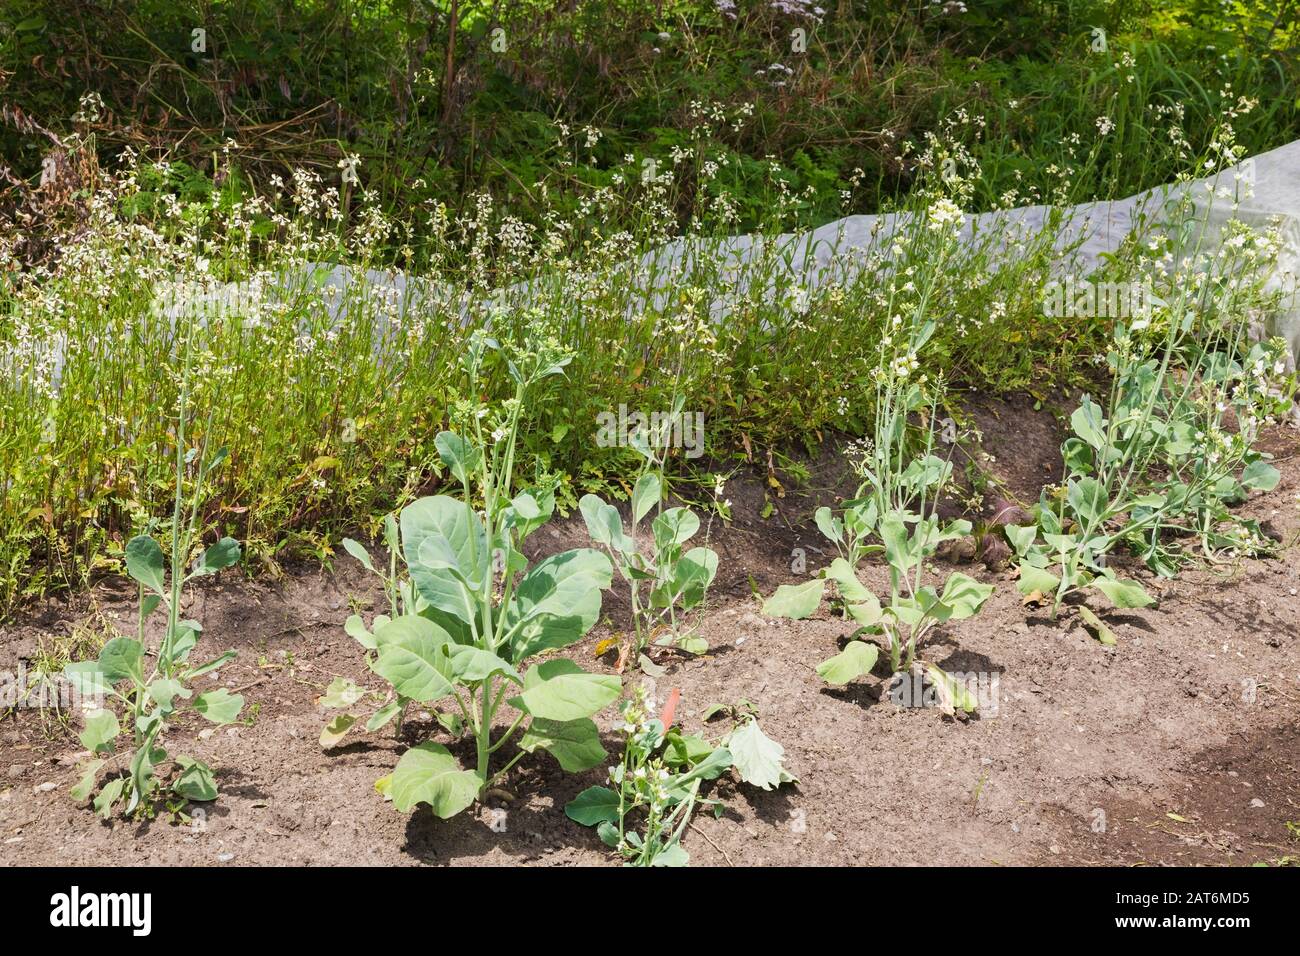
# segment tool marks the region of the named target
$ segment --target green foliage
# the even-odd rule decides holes
[[[522,552],[524,541],[548,522],[554,511],[554,492],[537,486],[510,497],[520,421],[534,392],[552,377],[561,375],[571,356],[540,335],[531,351],[506,350],[484,333],[471,336],[464,359],[470,394],[477,393],[486,359],[497,356],[515,383],[515,393],[492,419],[488,407],[468,402],[460,410],[464,433],[444,431],[435,440],[445,468],[463,485],[464,501],[441,495],[419,499],[404,508],[396,525],[389,523],[390,572],[382,575],[362,547],[351,541],[346,549],[384,581],[393,614],[376,617],[372,632],[352,618],[345,629],[365,647],[370,668],[392,685],[393,698],[371,716],[366,729],[378,730],[414,703],[450,706],[439,718],[454,737],[466,732],[476,743],[476,766],[465,770],[443,745],[429,740],[407,751],[383,786],[402,812],[424,802],[440,817],[454,816],[483,794],[526,753],[547,749],[567,771],[581,771],[605,757],[592,716],[620,697],[620,678],[588,673],[566,658],[531,659],[580,641],[600,616],[601,592],[612,584],[612,566],[602,553],[589,549],[570,550],[530,563]],[[335,682],[322,700],[327,706],[348,708],[362,697],[355,685]],[[322,745],[336,744],[357,719],[350,713],[334,718],[322,734]],[[522,728],[518,754],[493,773],[490,757]],[[516,714],[504,733],[496,733],[494,718],[507,707]],[[399,555],[409,577],[399,578],[395,567]],[[477,496],[484,503],[481,513],[472,506]]]
[[[686,543],[699,531],[699,518],[687,507],[662,508],[668,432],[683,413],[683,399],[675,398],[670,415],[656,434],[654,428],[631,435],[631,445],[643,458],[643,465],[631,492],[631,514],[626,531],[619,510],[592,493],[579,500],[579,508],[593,541],[605,549],[629,588],[634,637],[628,654],[640,657],[661,628],[666,632],[654,642],[661,645],[672,644],[691,654],[704,654],[708,648],[707,640],[683,628],[683,617],[702,603],[719,567],[717,553],[702,545],[686,550]],[[638,524],[650,516],[654,512],[648,549],[637,540]]]
[[[1249,344],[1246,325],[1253,308],[1268,308],[1258,266],[1271,260],[1272,240],[1240,226],[1217,251],[1185,262],[1166,279],[1148,312],[1117,323],[1105,361],[1113,376],[1105,407],[1086,394],[1068,419],[1072,435],[1061,445],[1066,474],[1060,486],[1043,490],[1034,526],[1008,526],[1005,532],[1019,564],[1019,590],[1031,599],[1050,603],[1054,616],[1068,595],[1091,587],[1118,608],[1144,607],[1155,601],[1139,582],[1119,575],[1107,559],[1120,550],[1131,552],[1157,576],[1172,577],[1193,557],[1185,543],[1198,540],[1204,559],[1217,560],[1220,555],[1268,553],[1273,547],[1256,522],[1234,515],[1228,508],[1255,490],[1272,490],[1279,474],[1255,445],[1261,428],[1289,410],[1295,377],[1285,375],[1283,342]]]
[[[783,747],[763,734],[754,715],[746,713],[718,744],[711,744],[701,736],[685,734],[672,720],[679,695],[675,690],[662,714],[656,717],[647,710],[646,690],[640,685],[621,707],[624,750],[621,762],[609,768],[609,786],[590,786],[565,806],[565,813],[577,823],[596,829],[602,841],[619,853],[627,866],[675,867],[689,865],[689,854],[680,843],[697,806],[711,807],[719,815],[725,807],[718,801],[700,796],[702,786],[734,768],[742,782],[768,790],[796,780],[783,766]]]
[[[915,150],[958,109],[984,118],[961,129],[963,153],[987,172],[980,204],[995,206],[1008,191],[1046,198],[1070,188],[1078,197],[1125,194],[1170,179],[1188,160],[1154,122],[1153,105],[1177,105],[1194,153],[1206,145],[1201,135],[1240,91],[1255,91],[1265,108],[1243,124],[1243,139],[1254,153],[1295,138],[1298,129],[1295,19],[1259,3],[1029,4],[998,0],[950,16],[941,5],[858,0],[830,5],[822,16],[764,3],[742,3],[728,16],[708,0],[648,4],[613,0],[564,5],[542,3],[358,4],[327,0],[296,6],[292,17],[271,3],[215,4],[137,0],[88,11],[76,0],[5,0],[0,20],[12,26],[0,39],[0,68],[10,77],[6,98],[57,135],[93,132],[93,148],[106,158],[128,144],[141,123],[189,169],[183,189],[194,196],[229,136],[239,142],[249,178],[261,186],[288,168],[359,156],[363,182],[389,206],[435,200],[464,212],[476,191],[489,191],[523,220],[541,222],[548,202],[576,211],[586,187],[618,188],[620,158],[629,154],[675,170],[669,201],[682,224],[722,194],[729,194],[737,224],[749,230],[765,222],[779,195],[797,197],[792,213],[807,224],[841,213],[845,189],[854,210],[875,210],[910,190],[918,174]],[[16,124],[3,145],[22,176],[37,174],[49,139]],[[1095,156],[1079,156],[1075,137],[1089,137],[1102,114],[1116,122],[1116,132]],[[88,111],[79,97],[94,90],[102,105]],[[805,49],[792,50],[793,29],[805,31]],[[1093,49],[1096,28],[1106,31],[1105,50]],[[196,50],[195,24],[208,32]]]
[[[180,374],[181,394],[175,426],[176,451],[174,461],[175,496],[170,527],[170,564],[160,542],[147,533],[133,537],[124,548],[124,567],[140,588],[137,636],[116,636],[103,645],[97,660],[68,663],[63,676],[84,700],[102,701],[106,697],[120,704],[125,715],[125,727],[114,711],[103,706],[87,713],[79,740],[94,758],[82,766],[82,775],[71,794],[80,802],[95,794],[97,776],[103,767],[126,772],[107,779],[92,802],[96,812],[107,819],[120,804],[124,815],[151,816],[161,781],[157,770],[172,761],[177,771],[170,784],[171,794],[189,801],[212,801],[218,793],[211,767],[184,754],[171,759],[163,745],[164,732],[179,713],[189,709],[213,724],[224,725],[238,720],[245,698],[222,687],[196,694],[194,681],[236,658],[233,650],[198,666],[189,660],[202,630],[200,622],[180,619],[184,585],[238,564],[242,552],[237,541],[226,537],[202,550],[189,568],[185,565],[195,542],[205,486],[228,456],[224,447],[208,458],[202,439],[196,447],[186,448],[186,429],[190,412],[191,344],[193,328],[186,329]],[[145,621],[160,610],[166,618],[161,642],[152,652],[145,644]],[[185,475],[192,464],[196,466],[188,508],[183,496]],[[131,745],[119,749],[119,738],[126,734]]]

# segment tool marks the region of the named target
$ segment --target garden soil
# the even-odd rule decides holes
[[[759,468],[728,483],[734,521],[708,526],[721,569],[699,628],[712,650],[701,659],[660,652],[661,676],[628,673],[660,699],[679,687],[685,728],[717,738],[729,720],[701,721],[710,704],[751,701],[799,782],[768,793],[721,779],[710,792],[726,804],[721,814],[699,813],[683,841],[694,865],[1248,864],[1300,856],[1300,777],[1300,510],[1300,434],[1286,427],[1265,438],[1284,477],[1277,489],[1242,506],[1284,545],[1277,556],[1198,568],[1166,583],[1132,570],[1160,600],[1144,610],[1098,610],[1118,638],[1114,648],[1100,645],[1070,608],[1054,621],[1044,609],[1025,606],[997,552],[957,547],[938,570],[959,568],[999,587],[980,616],[942,628],[924,655],[949,671],[997,673],[997,697],[969,719],[892,703],[880,672],[838,690],[825,686],[813,668],[835,652],[850,628],[824,608],[806,621],[764,620],[754,595],[792,581],[801,548],[809,572],[830,560],[810,519],[814,508],[850,493],[854,484],[833,444],[808,464],[812,477],[799,485],[780,474],[782,496]],[[341,624],[354,606],[373,614],[383,594],[342,552],[332,569],[299,568],[272,582],[230,574],[190,594],[185,612],[205,625],[198,658],[237,648],[239,658],[199,684],[237,689],[248,701],[247,722],[216,729],[189,715],[168,731],[168,749],[204,760],[214,768],[222,795],[184,821],[162,812],[152,820],[103,822],[69,796],[81,750],[75,728],[37,710],[19,710],[0,721],[0,864],[139,865],[605,865],[618,862],[593,833],[564,816],[564,803],[603,778],[603,769],[569,776],[544,752],[523,759],[488,803],[443,822],[424,809],[400,814],[373,787],[409,745],[431,736],[449,742],[429,713],[413,712],[400,738],[356,730],[337,747],[324,751],[317,740],[330,715],[317,701],[335,675],[383,691]],[[971,405],[989,459],[970,451],[999,484],[984,495],[983,516],[1036,500],[1040,485],[1060,475],[1058,419],[1024,399]],[[105,579],[83,593],[44,600],[0,629],[0,671],[12,671],[51,640],[89,622],[133,630],[135,589],[122,579]],[[606,600],[603,622],[568,654],[595,670],[612,671],[615,655],[593,656],[598,642],[626,625],[627,604],[617,590]],[[580,520],[569,519],[535,535],[529,545],[546,552],[587,544]],[[597,718],[611,754],[620,748],[612,707]],[[863,578],[879,592],[886,584],[882,567],[869,564]]]

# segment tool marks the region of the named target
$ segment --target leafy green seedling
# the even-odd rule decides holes
[[[567,659],[551,657],[524,667],[536,657],[578,642],[598,620],[603,592],[613,581],[609,558],[590,548],[554,554],[530,565],[521,550],[525,539],[546,524],[554,512],[554,492],[534,487],[511,498],[519,423],[528,391],[561,372],[572,356],[545,343],[529,353],[509,353],[480,331],[473,334],[465,360],[471,394],[478,394],[484,357],[498,351],[517,389],[495,421],[487,421],[487,408],[464,408],[468,434],[444,431],[435,440],[444,465],[463,487],[464,501],[441,495],[419,499],[403,509],[390,540],[389,575],[383,575],[395,614],[378,616],[370,630],[357,618],[350,619],[346,629],[366,649],[369,666],[392,685],[395,698],[372,717],[367,727],[377,729],[415,703],[431,705],[447,701],[454,709],[443,725],[471,735],[477,755],[472,769],[464,769],[445,746],[430,740],[409,749],[380,786],[403,812],[423,802],[444,819],[460,812],[490,789],[524,754],[548,750],[566,770],[577,772],[598,764],[605,757],[592,716],[621,696],[619,677],[587,673]],[[522,729],[517,755],[494,772],[491,757]],[[498,733],[496,717],[507,709],[514,714]],[[471,506],[476,493],[484,504],[481,513]],[[409,577],[397,577],[399,555]]]

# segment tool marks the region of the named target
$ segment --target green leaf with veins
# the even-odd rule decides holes
[[[569,721],[558,721],[535,717],[518,743],[519,749],[533,754],[539,748],[550,752],[566,772],[582,772],[600,764],[607,755],[600,741],[598,730],[594,722],[588,718]]]
[[[432,742],[425,742],[408,750],[400,759],[392,774],[387,789],[395,807],[402,812],[408,812],[420,803],[429,804],[436,816],[444,819],[450,818],[470,805],[478,795],[481,782],[475,773],[461,769],[455,759],[445,747]]]
[[[389,681],[399,695],[424,703],[435,701],[454,692],[454,676],[446,647],[453,642],[447,632],[423,616],[408,614],[390,621],[375,631],[378,655],[372,666],[375,672]]]
[[[585,826],[595,826],[601,823],[617,824],[619,819],[620,799],[617,793],[603,786],[592,786],[583,791],[565,806],[565,814],[577,822]]]
[[[621,682],[618,677],[586,673],[569,659],[558,658],[533,666],[525,680],[523,693],[509,700],[511,705],[537,718],[559,721],[572,721],[595,714],[618,698],[621,692]]]
[[[111,711],[101,708],[86,715],[84,728],[79,735],[79,739],[85,749],[95,753],[112,753],[114,743],[121,729],[116,715]]]
[[[874,667],[880,650],[873,644],[862,641],[850,641],[840,653],[818,665],[816,671],[827,683],[837,686],[841,686],[859,677],[869,674]]]
[[[125,562],[127,573],[140,584],[161,596],[166,596],[166,589],[164,571],[164,556],[160,545],[149,535],[139,535],[129,541],[125,549]]]
[[[244,704],[244,698],[238,694],[231,694],[225,687],[201,694],[196,698],[193,705],[194,709],[208,720],[217,724],[227,724],[236,720]]]
[[[803,619],[815,612],[820,605],[824,591],[825,579],[813,579],[798,585],[780,585],[772,596],[765,601],[762,610],[763,614],[770,617],[782,617],[796,620]]]

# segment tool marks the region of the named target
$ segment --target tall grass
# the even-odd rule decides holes
[[[800,197],[776,176],[764,237],[742,257],[724,192],[699,202],[692,231],[679,238],[671,198],[672,168],[643,181],[631,166],[622,189],[594,189],[577,213],[530,226],[481,195],[464,217],[431,203],[405,221],[389,220],[371,196],[345,196],[306,171],[251,199],[219,193],[186,204],[164,189],[168,169],[136,161],[94,195],[85,219],[59,240],[52,262],[22,271],[15,256],[23,235],[9,232],[0,251],[8,267],[0,305],[0,608],[44,588],[77,584],[114,563],[123,542],[161,511],[174,492],[166,410],[177,400],[177,329],[197,309],[191,403],[212,414],[201,441],[232,453],[202,517],[206,529],[244,540],[249,560],[274,569],[289,554],[327,555],[343,530],[369,531],[380,515],[442,481],[432,440],[461,399],[506,400],[511,393],[502,369],[485,377],[483,396],[462,395],[455,370],[469,330],[486,325],[500,339],[518,341],[542,328],[578,357],[524,413],[521,476],[555,483],[562,509],[588,489],[622,495],[635,453],[595,441],[597,416],[614,410],[667,411],[681,393],[687,411],[705,415],[707,454],[723,470],[798,442],[810,447],[830,432],[869,433],[884,342],[905,315],[935,324],[922,357],[900,353],[920,377],[995,391],[1046,386],[1092,374],[1107,333],[1106,319],[1044,317],[1041,290],[1071,255],[1062,215],[1035,231],[1002,216],[966,242],[938,247],[934,217],[958,229],[980,181],[972,176],[930,175],[900,208],[894,224],[855,249],[810,249],[779,230],[799,217]],[[412,271],[404,292],[359,277],[379,269],[393,248]]]

